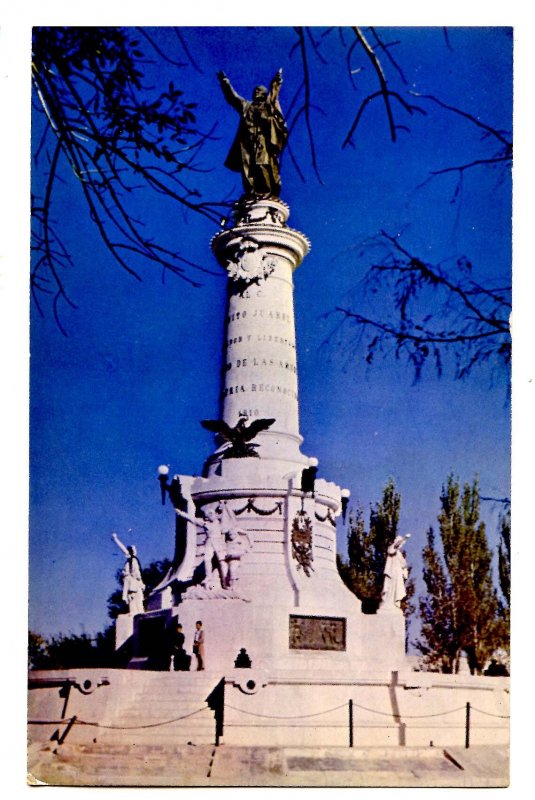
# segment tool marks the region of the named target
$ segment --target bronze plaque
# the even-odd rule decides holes
[[[289,649],[327,650],[346,651],[346,618],[290,615],[289,622]]]

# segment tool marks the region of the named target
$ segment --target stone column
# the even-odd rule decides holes
[[[249,420],[271,418],[276,420],[268,431],[259,434],[255,441],[259,443],[258,454],[261,458],[306,462],[299,449],[302,439],[299,432],[298,389],[292,274],[309,250],[309,243],[305,236],[287,226],[289,207],[277,198],[237,203],[234,213],[235,226],[216,235],[212,241],[212,248],[219,262],[229,274],[224,376],[222,388],[221,417],[233,428],[241,416],[247,416]]]

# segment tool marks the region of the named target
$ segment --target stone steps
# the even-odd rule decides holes
[[[64,745],[55,752],[49,747],[40,751],[34,764],[30,763],[30,774],[39,781],[54,785],[89,786],[133,786],[208,785],[208,774],[214,750],[214,745],[195,746],[163,744],[159,745],[94,743],[86,745]]]
[[[96,733],[97,742],[125,742],[131,745],[145,745],[166,743],[172,745],[202,744],[209,745],[215,743],[215,725],[214,712],[207,706],[206,699],[220,680],[219,675],[190,673],[156,673],[150,676],[146,675],[132,682],[132,691],[122,706],[106,719]]]
[[[30,774],[34,780],[56,785],[127,786],[327,786],[487,787],[506,786],[508,781],[507,753],[499,748],[475,747],[467,751],[459,750],[453,762],[442,748],[401,747],[397,748],[375,748],[313,747],[305,748],[212,746],[214,745],[186,746],[168,744],[131,745],[123,744],[101,743],[82,745],[63,745],[54,751],[51,745],[34,747],[30,754]]]

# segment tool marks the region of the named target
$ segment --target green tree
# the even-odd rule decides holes
[[[421,621],[421,638],[415,643],[429,665],[445,673],[452,673],[458,670],[460,651],[456,625],[457,613],[451,584],[448,580],[446,568],[435,546],[435,535],[431,527],[427,534],[427,543],[423,550],[423,577],[428,593],[419,599],[419,609]]]
[[[29,669],[46,669],[48,661],[47,642],[44,636],[29,630],[28,639],[28,665]]]
[[[500,538],[498,554],[498,568],[499,582],[502,596],[499,601],[500,615],[503,627],[502,631],[503,637],[502,644],[509,653],[510,623],[510,602],[511,580],[511,523],[510,512],[506,511],[500,518]]]
[[[500,532],[499,555],[499,581],[505,607],[509,610],[510,606],[511,574],[511,525],[510,512],[508,511],[500,517]]]
[[[110,625],[93,636],[86,633],[78,634],[71,633],[67,634],[60,633],[47,638],[35,632],[29,632],[28,647],[29,668],[33,670],[42,669],[64,669],[77,668],[125,666],[125,654],[117,654],[115,648],[115,625]],[[151,563],[141,571],[146,588],[146,596],[158,584],[167,573],[171,565],[170,559],[162,559]],[[108,615],[114,621],[119,614],[128,610],[122,599],[122,590],[119,586],[108,598]],[[116,572],[117,582],[121,583],[121,569]]]
[[[450,475],[441,495],[441,510],[438,517],[442,554],[437,547],[432,529],[428,533],[427,544],[423,551],[424,577],[427,594],[420,599],[421,636],[416,645],[428,663],[437,667],[444,672],[458,672],[461,650],[466,652],[471,672],[480,674],[493,651],[501,644],[502,628],[500,623],[498,598],[492,577],[492,557],[488,545],[484,523],[479,520],[479,491],[476,479],[472,485],[466,483],[461,491],[458,481]]]
[[[347,560],[338,553],[337,560],[339,572],[345,584],[362,602],[362,608],[365,613],[375,613],[380,604],[383,586],[383,576],[388,546],[392,543],[398,534],[401,495],[397,492],[393,480],[389,479],[383,490],[382,499],[370,508],[369,531],[365,527],[363,512],[361,508],[351,512],[349,530],[347,538]],[[414,593],[414,583],[410,578],[406,583],[407,596],[403,603],[403,610],[408,618],[414,610],[411,600]]]
[[[102,632],[93,637],[87,633],[77,634],[66,634],[60,633],[48,639],[34,632],[29,632],[29,669],[63,669],[117,666],[115,655],[115,639],[113,626],[109,626]]]

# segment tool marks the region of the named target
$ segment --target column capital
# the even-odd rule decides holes
[[[299,265],[310,249],[310,241],[301,233],[287,226],[286,222],[289,215],[289,206],[278,199],[271,198],[251,201],[241,201],[235,205],[233,211],[234,225],[216,234],[211,241],[211,247],[219,262],[227,271],[231,278],[248,282],[268,277],[274,269],[269,256],[280,256],[286,259],[294,270]]]

